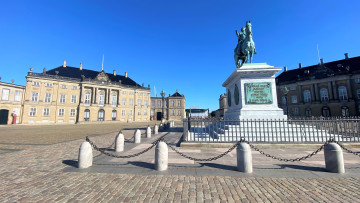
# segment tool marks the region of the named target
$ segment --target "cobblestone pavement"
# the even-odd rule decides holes
[[[115,170],[122,166],[100,166],[96,164],[114,162],[121,163],[112,159],[105,158],[97,152],[93,153],[95,157],[95,165],[88,170],[79,171],[72,166],[77,165],[78,148],[85,139],[80,139],[51,145],[37,146],[35,145],[28,149],[0,154],[2,162],[0,169],[0,202],[7,202],[153,202],[359,202],[360,196],[360,179],[358,175],[360,171],[359,167],[360,161],[359,157],[349,154],[343,154],[350,171],[350,175],[342,175],[327,173],[319,170],[319,173],[329,174],[324,176],[306,176],[304,172],[292,172],[299,173],[299,177],[286,175],[282,176],[274,176],[268,175],[256,176],[256,169],[253,175],[227,175],[222,173],[217,175],[201,175],[148,173],[131,173],[135,168],[145,168],[141,166],[134,166],[127,169],[126,173],[120,173]],[[270,173],[281,173],[281,169],[261,169],[262,167],[275,166],[279,163],[254,156],[253,165],[262,170],[266,170]],[[113,143],[116,133],[110,133],[90,138],[101,147],[107,147]],[[201,149],[197,151],[192,148],[178,148],[189,153],[193,156],[208,156],[212,154],[200,154],[206,152],[216,154],[227,149]],[[305,150],[295,149],[296,150],[284,149],[279,155],[290,156],[289,151],[293,154],[306,153],[311,150],[305,148]],[[217,162],[220,169],[231,162],[231,153]],[[170,158],[185,166],[198,163],[183,163],[185,160],[173,153]],[[142,149],[150,144],[151,140],[144,140],[148,142],[129,148],[129,152]],[[152,163],[148,158],[154,155],[154,151],[150,151],[138,160],[147,163]],[[323,155],[317,155],[319,158],[309,159],[317,166],[321,166],[320,162]],[[125,137],[130,138],[133,133],[132,129],[124,131]],[[267,149],[269,153],[275,153],[276,150]],[[293,163],[306,166],[310,163]],[[100,172],[92,171],[93,168],[99,168]],[[305,168],[306,173],[314,168]],[[175,142],[176,138],[172,140],[169,135],[169,141]],[[162,131],[161,136],[167,133]],[[215,171],[218,169],[211,166]]]

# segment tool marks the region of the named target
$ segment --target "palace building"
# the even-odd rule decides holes
[[[333,116],[360,116],[360,57],[349,58],[346,52],[345,58],[341,60],[324,63],[322,58],[318,65],[303,67],[299,63],[299,68],[291,70],[286,69],[280,75],[276,77],[279,107],[283,108],[285,113],[286,114],[291,117],[304,116],[308,117],[315,116],[322,116],[326,117]]]
[[[176,92],[172,95],[168,94],[170,95],[167,97],[151,97],[151,119],[154,120],[162,120],[163,117],[165,120],[169,120],[180,121],[186,117],[185,110],[185,96],[182,94],[180,94],[177,89]]]
[[[14,80],[10,83],[0,82],[0,99],[1,97],[0,104],[0,124],[13,124],[11,123],[17,124],[22,122],[21,120],[23,111],[22,110],[22,103],[24,95],[25,90],[25,86],[18,85],[14,84]]]
[[[83,69],[81,63],[79,68],[67,66],[65,60],[62,66],[49,70],[44,69],[42,73],[35,73],[31,67],[26,77],[26,88],[24,96],[22,123],[27,124],[64,123],[78,123],[112,121],[120,121],[124,122],[139,121],[150,121],[150,86],[146,87],[137,83],[129,77],[126,72],[124,76],[116,74],[116,71],[109,73]]]

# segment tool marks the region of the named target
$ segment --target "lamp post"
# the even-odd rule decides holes
[[[164,100],[165,92],[163,89],[160,94],[162,97],[162,122],[164,119]]]
[[[285,85],[281,90],[284,95],[285,95],[286,109],[286,113],[287,117],[289,117],[288,114],[289,110],[288,112],[288,98],[287,98],[289,90]]]

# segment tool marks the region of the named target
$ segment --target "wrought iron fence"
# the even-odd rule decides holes
[[[341,142],[360,142],[360,118],[306,118],[276,119],[266,119],[262,120],[256,119],[246,119],[234,121],[224,120],[196,120],[184,119],[183,123],[184,131],[183,141],[188,142],[234,142],[239,141],[242,137],[251,142],[278,143],[321,143],[325,142],[331,138]]]

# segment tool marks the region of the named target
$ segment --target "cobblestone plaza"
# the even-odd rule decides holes
[[[235,149],[224,157],[213,162],[195,162],[179,156],[169,148],[169,170],[162,172],[158,172],[153,169],[154,153],[154,148],[141,156],[128,159],[117,159],[105,156],[94,151],[94,164],[91,168],[81,170],[76,167],[79,147],[87,133],[75,136],[75,133],[85,126],[88,130],[87,135],[93,135],[89,138],[100,147],[108,147],[113,143],[118,130],[122,129],[126,139],[132,138],[135,128],[141,128],[144,134],[146,125],[138,123],[127,126],[112,125],[106,126],[99,132],[93,130],[93,125],[72,125],[62,126],[68,135],[66,139],[57,139],[58,134],[66,133],[58,129],[54,132],[48,132],[52,140],[46,140],[45,133],[39,133],[41,126],[25,129],[31,140],[15,143],[11,136],[19,138],[14,127],[1,127],[1,154],[2,164],[0,168],[1,177],[0,182],[2,186],[0,197],[1,202],[135,202],[358,202],[360,195],[360,157],[348,153],[344,153],[346,173],[342,175],[324,172],[324,157],[322,152],[311,158],[304,161],[289,163],[270,159],[261,155],[257,152],[253,152],[253,162],[254,170],[253,174],[245,174],[236,171],[236,154]],[[305,155],[315,150],[319,145],[302,146],[298,145],[279,145],[275,146],[256,145],[269,153],[283,157],[292,158]],[[181,128],[173,128],[169,131],[164,131],[151,138],[143,139],[141,144],[126,142],[124,154],[132,154],[149,147],[154,140],[164,135],[166,140],[175,146],[181,136]],[[211,157],[222,153],[229,148],[209,148],[175,147],[180,151],[194,157],[203,158]],[[354,146],[346,145],[352,149],[359,152]],[[20,146],[16,150],[14,146]],[[8,140],[3,139],[8,136]]]

